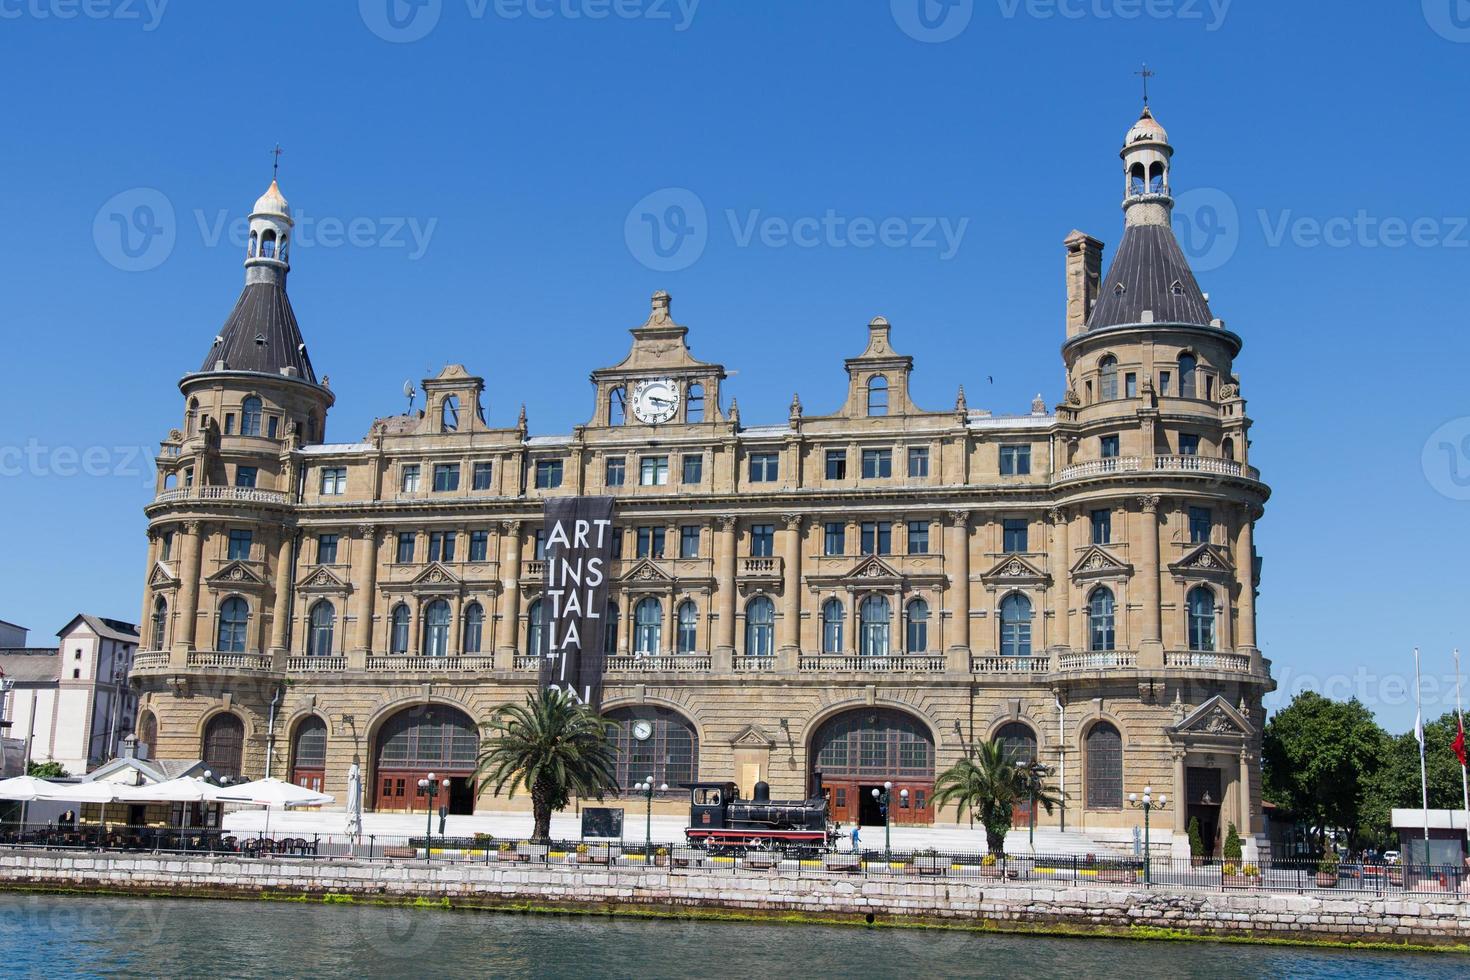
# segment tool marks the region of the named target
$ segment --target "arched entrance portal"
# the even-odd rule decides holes
[[[470,814],[474,812],[475,792],[473,776],[478,754],[479,739],[476,725],[463,711],[444,705],[419,705],[400,711],[384,723],[374,742],[375,777],[374,782],[374,808],[379,811],[402,811],[423,810],[429,805],[428,797],[418,789],[418,781],[433,772],[437,780],[450,779],[448,798],[441,793],[434,804],[447,805],[451,814]]]
[[[926,824],[934,822],[931,803],[933,793],[935,757],[933,736],[924,721],[905,712],[889,708],[867,707],[846,711],[827,720],[818,728],[811,745],[812,768],[822,772],[825,789],[830,801],[832,819],[845,823],[860,821],[866,826],[884,823],[879,801],[873,797],[874,788],[881,794],[884,782],[892,782],[891,817],[894,824]],[[908,789],[908,800],[903,800],[901,790]]]

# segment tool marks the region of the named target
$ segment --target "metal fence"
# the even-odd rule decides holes
[[[1279,861],[1260,868],[1246,862],[1153,857],[1146,863],[1140,856],[1023,854],[992,856],[980,851],[892,850],[807,847],[796,851],[753,849],[706,849],[679,842],[556,841],[540,843],[479,835],[474,837],[308,834],[233,833],[214,829],[170,829],[111,825],[107,827],[12,826],[0,830],[0,847],[55,850],[183,854],[295,860],[511,864],[547,866],[595,866],[634,870],[665,868],[725,872],[748,871],[795,877],[841,876],[968,880],[1211,891],[1386,896],[1404,894],[1470,903],[1470,883],[1466,867],[1343,862],[1334,874],[1321,870],[1317,862]]]

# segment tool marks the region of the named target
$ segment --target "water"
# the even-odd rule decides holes
[[[1033,938],[916,930],[624,920],[596,917],[557,917],[247,901],[165,900],[0,894],[0,975],[13,976],[391,977],[416,976],[719,978],[1029,976],[1272,977],[1465,977],[1470,965],[1467,955],[1358,952],[1179,942]]]

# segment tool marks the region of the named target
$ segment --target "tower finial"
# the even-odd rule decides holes
[[[279,143],[277,143],[272,151],[273,161],[273,172],[272,176],[273,182],[277,181],[279,164],[279,159],[283,151]]]
[[[1146,110],[1149,106],[1149,100],[1148,81],[1151,77],[1155,77],[1156,73],[1150,70],[1146,62],[1144,62],[1141,71],[1133,73],[1142,78],[1143,98],[1143,103]]]

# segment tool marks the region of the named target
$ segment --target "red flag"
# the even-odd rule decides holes
[[[1452,744],[1452,749],[1457,757],[1462,767],[1467,765],[1466,741],[1463,720],[1463,716],[1459,720],[1458,734]]]

